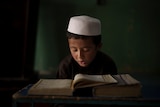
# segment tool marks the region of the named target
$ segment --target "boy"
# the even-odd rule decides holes
[[[79,16],[77,16],[71,17],[69,23],[67,31],[67,36],[69,48],[70,50],[70,54],[63,59],[60,63],[58,68],[56,78],[67,79],[73,79],[74,77],[77,73],[90,74],[94,75],[97,74],[117,74],[117,69],[116,65],[112,59],[111,57],[110,57],[106,54],[100,51],[101,45],[102,47],[101,38],[101,24],[100,20],[97,19],[89,16],[83,15]],[[73,95],[76,96],[92,96],[92,88],[84,88],[82,89],[78,89],[74,91]],[[59,107],[70,106],[68,107],[75,106],[75,105],[58,105],[60,106],[56,105]],[[81,105],[76,105],[77,106],[83,106]]]
[[[102,47],[101,38],[101,24],[100,20],[97,19],[89,16],[81,15],[82,16],[77,16],[71,17],[69,23],[67,31],[67,36],[70,52],[70,53],[72,53],[62,60],[58,68],[57,74],[56,78],[73,79],[75,75],[75,74],[79,73],[88,74],[117,74],[117,69],[115,64],[113,60],[106,54],[100,51],[101,45]]]

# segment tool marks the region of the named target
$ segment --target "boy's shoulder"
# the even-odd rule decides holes
[[[112,56],[108,56],[110,55],[106,53],[101,51],[98,51],[97,54],[98,59],[104,60],[108,59],[106,60],[114,60],[110,57]]]
[[[62,64],[66,63],[67,64],[71,63],[73,59],[71,55],[72,54],[67,54],[69,55],[64,56],[60,63]]]

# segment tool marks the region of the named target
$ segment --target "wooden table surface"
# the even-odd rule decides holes
[[[13,107],[17,107],[17,103],[31,103],[32,106],[34,106],[34,103],[40,103],[38,102],[45,103],[55,103],[75,104],[90,104],[107,105],[117,105],[121,106],[125,105],[132,106],[158,106],[160,107],[160,99],[158,98],[142,98],[144,97],[136,98],[126,98],[108,97],[81,97],[63,96],[41,96],[36,95],[36,96],[27,95],[28,89],[30,88],[31,84],[13,94],[12,98],[13,100]]]

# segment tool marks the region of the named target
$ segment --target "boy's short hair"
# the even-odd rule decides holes
[[[68,32],[66,34],[68,39],[74,38],[75,39],[85,39],[92,38],[93,42],[96,46],[100,44],[101,42],[101,35],[94,36],[96,35],[92,36],[88,36],[75,34]]]

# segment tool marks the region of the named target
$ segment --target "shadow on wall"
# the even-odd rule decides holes
[[[69,53],[68,49],[67,45],[68,46],[66,39],[66,33],[67,23],[72,14],[74,14],[75,6],[71,3],[53,0],[51,1],[41,0],[39,8],[39,20],[38,24],[36,49],[35,60],[35,71],[41,72],[42,71],[49,71],[54,72],[61,59]]]
[[[57,54],[58,56],[56,57],[61,58],[66,55],[68,51],[66,37],[65,39],[66,35],[66,32],[69,18],[75,13],[74,11],[76,7],[75,8],[74,4],[65,2],[54,1],[50,2],[47,2],[49,3],[45,5],[48,7],[48,8],[44,11],[49,12],[50,16],[50,17],[54,18],[51,20],[53,20],[51,24],[53,24],[54,29],[50,31],[54,31],[53,35],[54,43],[51,43],[51,45],[55,45]],[[44,0],[42,1],[46,3],[46,1]]]

